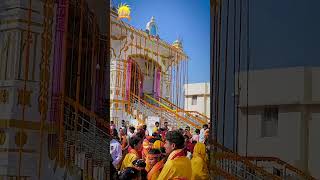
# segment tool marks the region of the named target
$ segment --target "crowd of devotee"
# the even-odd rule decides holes
[[[207,150],[206,146],[209,135],[209,127],[206,123],[202,129],[196,129],[192,131],[189,126],[178,129],[170,129],[168,122],[164,122],[162,127],[160,127],[160,123],[156,122],[152,132],[148,132],[146,125],[140,125],[136,127],[131,126],[127,127],[125,122],[123,119],[122,124],[119,128],[112,121],[110,126],[112,139],[110,143],[110,152],[112,159],[110,163],[111,167],[111,173],[112,179],[119,180],[167,180],[171,179],[180,180],[205,180],[209,179]]]

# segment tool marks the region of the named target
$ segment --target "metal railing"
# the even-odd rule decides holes
[[[206,116],[196,111],[187,111],[179,107],[171,102],[167,99],[162,97],[159,97],[159,102],[160,102],[168,106],[169,107],[170,107],[174,110],[181,112],[187,116],[194,119],[198,121],[202,124],[206,124],[210,119]]]
[[[203,119],[196,116],[195,116],[187,111],[179,107],[168,100],[164,98],[160,97],[159,97],[156,99],[148,95],[145,95],[145,98],[148,99],[149,99],[159,106],[163,107],[169,110],[179,114],[181,116],[188,119],[196,124],[201,127],[202,125],[207,123],[208,121],[208,119]]]
[[[109,124],[103,119],[99,116],[93,112],[78,104],[72,100],[65,98],[64,101],[64,107],[63,114],[64,112],[63,125],[63,132],[64,152],[64,156],[68,163],[68,168],[75,169],[82,169],[86,167],[83,164],[84,160],[87,160],[91,162],[91,169],[98,166],[99,172],[102,168],[104,172],[107,175],[111,173],[108,171],[110,164],[110,145]],[[87,175],[89,179],[90,174],[87,174]]]
[[[283,178],[284,179],[301,179],[309,180],[313,180],[317,179],[313,177],[297,168],[284,161],[280,160],[279,158],[273,157],[254,157],[250,156],[252,157],[245,157],[249,160],[258,166],[263,168],[267,170],[269,172],[274,173]]]
[[[255,165],[248,160],[234,153],[222,152],[211,152],[211,158],[210,167],[212,168],[217,167],[223,170],[227,173],[232,175],[238,178],[238,179],[255,180],[260,180],[269,179],[280,180],[281,178],[266,171],[262,168],[259,167]]]
[[[100,128],[98,123],[97,116],[93,117],[93,116],[81,111],[76,112],[73,105],[65,101],[64,112],[64,141],[65,151],[69,151],[72,146],[74,149],[76,154],[85,154],[87,159],[88,158],[92,159],[97,166],[104,167],[108,168],[110,164],[110,152],[109,154],[110,146],[110,136],[107,132],[108,130],[107,128],[104,130]],[[70,153],[66,152],[64,153],[68,156]],[[69,159],[70,157],[65,157]],[[77,163],[73,165],[78,165]],[[100,123],[101,128],[102,127]]]
[[[176,128],[180,128],[183,124],[183,126],[187,126],[187,125],[195,128],[199,128],[200,127],[199,125],[194,123],[193,121],[182,116],[179,113],[175,112],[172,111],[162,107],[158,107],[149,103],[141,98],[137,96],[132,94],[131,97],[131,103],[130,103],[132,108],[142,113],[147,116],[150,115],[154,116],[155,115],[160,117],[167,121]]]
[[[315,180],[315,178],[295,167],[275,157],[252,157],[248,156],[248,157],[241,156],[237,154],[215,141],[212,141],[210,147],[211,151],[211,159],[216,160],[210,164],[211,169],[217,166],[221,168],[227,172],[231,174],[240,174],[242,178],[245,169],[249,170],[246,176],[252,176],[253,172],[257,171],[264,175],[271,176],[267,179],[273,178],[282,179],[298,179]],[[239,162],[245,165],[245,166],[238,166]],[[230,160],[234,161],[230,165]],[[235,161],[237,161],[236,166],[235,165]],[[235,172],[229,170],[236,170]],[[247,167],[243,169],[242,167]],[[253,173],[256,174],[258,173]]]
[[[167,113],[161,110],[160,108],[154,107],[150,104],[146,104],[146,102],[140,100],[139,102],[136,97],[132,97],[132,104],[131,104],[134,109],[138,111],[143,113],[146,116],[158,116],[162,118],[166,121],[168,121],[171,125],[176,126],[177,126],[177,120],[171,116]]]

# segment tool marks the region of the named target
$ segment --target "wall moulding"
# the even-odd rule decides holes
[[[9,100],[9,91],[6,89],[0,89],[0,104],[7,104]]]

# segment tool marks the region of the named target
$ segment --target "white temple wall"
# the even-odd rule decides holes
[[[40,127],[39,99],[40,93],[40,65],[42,60],[42,43],[43,23],[43,1],[39,0],[31,0],[32,5],[31,22],[30,28],[31,38],[29,45],[29,57],[28,78],[26,84],[26,97],[22,98],[22,94],[24,90],[25,66],[27,51],[27,44],[28,15],[29,1],[21,0],[3,0],[0,4],[0,14],[2,23],[0,25],[0,95],[5,93],[5,97],[0,102],[0,121],[2,130],[1,135],[5,137],[5,141],[0,143],[0,148],[9,150],[0,153],[0,176],[12,175],[14,176],[18,175],[20,146],[17,140],[22,129],[25,135],[22,139],[25,140],[23,146],[23,152],[21,156],[21,176],[30,176],[31,179],[37,179],[37,175],[39,167],[39,162],[40,142],[42,141],[42,169],[46,164],[47,151],[46,144],[46,132],[41,136],[39,131]],[[52,73],[52,61],[54,50],[54,46],[52,46],[51,53],[49,60],[49,73]],[[54,12],[52,27],[52,41],[54,41],[55,19],[55,14]],[[25,103],[25,112],[24,121],[22,121],[22,107]],[[47,99],[48,109],[50,109],[50,97]],[[51,84],[49,81],[48,94],[50,94]],[[49,116],[49,111],[47,111],[47,120]]]

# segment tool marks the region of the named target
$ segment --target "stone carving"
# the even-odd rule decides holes
[[[5,131],[1,129],[0,132],[0,145],[3,145],[5,143],[6,139],[6,135]]]
[[[0,104],[4,104],[8,103],[9,94],[8,90],[4,89],[0,90]]]
[[[24,106],[25,105],[29,105],[27,106],[31,107],[31,95],[32,91],[25,90],[21,89],[18,89],[18,105]]]
[[[16,133],[15,138],[15,142],[17,146],[22,147],[26,144],[27,140],[27,138],[28,138],[26,133],[22,131],[21,133],[20,131]]]

